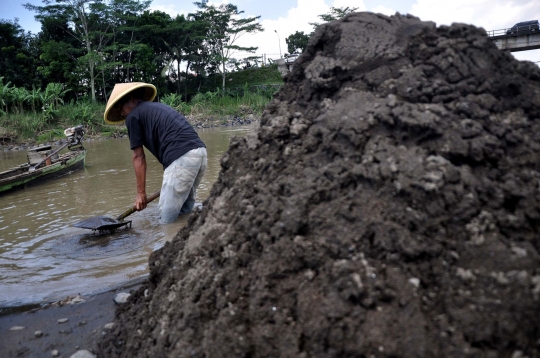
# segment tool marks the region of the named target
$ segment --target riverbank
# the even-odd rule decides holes
[[[249,125],[260,121],[260,115],[256,114],[250,114],[244,117],[234,116],[212,117],[187,117],[188,121],[194,128],[198,129],[220,127]],[[55,140],[49,141],[24,140],[18,141],[14,140],[2,141],[0,136],[0,151],[23,150],[41,145],[63,145],[67,140],[63,138],[55,138]],[[127,137],[127,130],[125,126],[114,126],[118,130],[111,132],[106,132],[91,134],[86,133],[84,141],[107,139],[113,139]]]
[[[41,113],[25,111],[20,112],[0,113],[0,144],[12,144],[36,141],[41,142],[49,142],[58,140],[63,138],[64,129],[82,124],[87,130],[87,135],[117,136],[126,132],[125,126],[115,126],[104,123],[103,118],[104,103],[88,103],[83,101],[79,103],[70,103],[62,106],[51,116],[45,116]],[[238,122],[255,121],[260,118],[265,107],[271,100],[277,89],[273,87],[258,89],[254,92],[245,91],[241,94],[232,96],[217,92],[200,93],[187,103],[179,101],[178,97],[172,98],[164,97],[159,101],[172,107],[184,115],[193,125],[203,127],[228,126]]]
[[[141,279],[113,290],[90,296],[71,296],[62,301],[51,303],[39,308],[19,308],[8,314],[0,315],[0,357],[4,358],[19,357],[69,357],[79,352],[75,357],[91,357],[90,353],[95,354],[98,341],[110,331],[114,325],[115,310],[120,303],[115,303],[115,298],[122,298],[140,285]],[[80,351],[87,351],[85,355]]]
[[[68,357],[75,352],[75,346],[91,351],[98,336],[110,333],[104,326],[113,321],[115,310],[118,306],[112,300],[116,293],[129,292],[131,288],[122,288],[92,296],[83,296],[86,302],[60,305],[52,304],[35,311],[42,299],[32,299],[26,296],[34,296],[35,291],[43,291],[43,287],[33,288],[24,284],[22,296],[14,293],[14,297],[23,297],[25,302],[37,302],[34,305],[14,308],[0,308],[0,357],[51,357],[52,351],[56,349],[61,357]],[[128,240],[116,236],[98,241],[83,233],[71,233],[59,229],[58,234],[34,241],[33,247],[47,248],[60,246],[61,252],[50,250],[55,254],[50,256],[61,257],[57,263],[44,262],[42,266],[51,266],[74,267],[72,259],[78,257],[89,258],[113,256],[122,257],[122,261],[136,262],[137,259],[123,258],[123,248],[129,249],[132,245],[137,245],[136,252],[149,252],[136,243],[141,242],[140,236],[151,236],[155,240],[157,234],[146,234],[148,228],[144,222],[136,222],[134,231]],[[114,141],[89,137],[87,148],[89,152],[89,171],[97,172],[111,168],[114,163],[97,161],[96,153],[113,152],[114,160],[127,165],[115,166],[119,174],[107,174],[110,186],[117,188],[131,175],[131,154],[126,146],[126,139]],[[221,154],[228,146],[230,136],[236,136],[240,133],[244,133],[239,121],[226,125],[214,126],[219,128],[208,130],[197,129],[209,147],[209,163],[213,163],[205,176],[210,179],[208,184],[197,193],[204,198],[218,174]],[[24,217],[28,222],[34,219],[25,215],[31,211],[30,207],[25,208],[22,202],[32,202],[24,197],[36,197],[31,190],[19,200],[11,198],[20,215],[5,215],[3,219],[10,223],[17,221],[19,216]],[[107,202],[95,187],[87,188],[96,204],[85,203],[84,212],[91,213],[93,206],[97,207],[124,208],[122,204]],[[55,296],[54,300],[63,298],[68,295],[75,295],[79,292],[93,292],[109,285],[94,287],[86,291],[67,284],[65,292]],[[66,216],[76,215],[71,211],[64,217],[62,213],[67,209],[53,205],[47,207],[48,212],[55,212],[54,218],[60,222],[68,222]],[[71,184],[68,176],[62,179],[64,193],[69,193],[73,185],[83,185],[82,180],[77,180],[77,184]],[[27,232],[32,239],[44,234],[31,229]],[[25,152],[17,153],[4,153],[8,158],[11,154],[17,157],[24,156]],[[126,156],[122,157],[116,145],[125,149]],[[9,237],[6,231],[14,233],[17,229],[3,231],[3,238]],[[26,327],[20,331],[8,331],[17,326]],[[35,331],[43,331],[43,336],[35,338]],[[68,318],[68,322],[59,324],[57,319]],[[85,273],[83,280],[92,277],[93,273]],[[43,277],[43,282],[54,281],[51,277]],[[109,190],[105,190],[108,196],[120,197],[120,194],[111,195]],[[147,211],[149,221],[154,217],[151,211]],[[130,244],[126,246],[119,244],[129,240]],[[17,242],[11,242],[12,247],[18,247]],[[4,293],[13,291],[8,290],[3,286]],[[39,252],[49,252],[45,248]],[[33,255],[34,251],[30,250],[28,254]],[[77,199],[84,201],[83,196]],[[149,176],[148,180],[156,180]]]

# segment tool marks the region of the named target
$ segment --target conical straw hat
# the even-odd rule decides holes
[[[132,91],[141,88],[145,88],[145,93],[142,100],[147,101],[152,101],[158,93],[156,87],[151,84],[144,83],[140,82],[132,82],[130,83],[122,83],[116,84],[108,100],[105,111],[104,115],[104,119],[106,123],[111,124],[122,124],[126,118],[122,117],[119,110],[113,107],[120,99]]]

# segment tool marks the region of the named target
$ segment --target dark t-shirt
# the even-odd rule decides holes
[[[165,169],[174,161],[189,151],[196,148],[205,147],[205,145],[199,137],[191,125],[187,122],[186,118],[172,108],[162,103],[142,101],[128,115],[126,121],[131,149],[141,146],[145,147],[155,156]]]

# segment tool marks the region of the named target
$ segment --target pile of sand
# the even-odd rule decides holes
[[[356,13],[318,29],[279,93],[265,111],[257,135],[234,140],[222,160],[222,170],[202,213],[192,216],[189,223],[172,242],[151,256],[149,281],[117,315],[117,329],[100,343],[102,356],[201,357],[500,357],[540,357],[540,155],[540,70],[532,63],[516,61],[510,54],[499,51],[480,28],[459,24],[439,28],[413,17]]]

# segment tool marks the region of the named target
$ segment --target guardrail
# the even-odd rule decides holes
[[[497,30],[493,30],[487,31],[488,36],[490,37],[523,36],[521,35],[535,34],[540,33],[540,29],[538,25],[529,25],[525,26],[516,26],[509,28]]]

